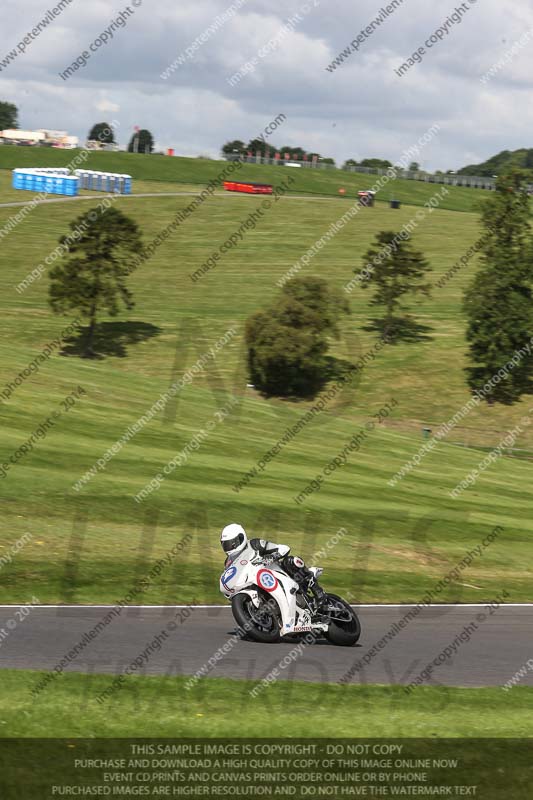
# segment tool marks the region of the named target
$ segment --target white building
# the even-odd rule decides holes
[[[42,129],[34,131],[29,131],[17,129],[9,129],[0,132],[0,139],[7,142],[16,143],[24,142],[34,145],[45,145],[58,148],[71,149],[77,147],[79,143],[78,137],[74,136],[69,136],[66,131],[61,131]]]
[[[43,131],[26,131],[18,129],[8,129],[0,132],[0,137],[7,141],[17,142],[18,141],[29,142],[36,144],[41,141],[44,141],[45,137]]]

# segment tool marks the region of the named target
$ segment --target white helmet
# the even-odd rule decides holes
[[[235,523],[231,523],[223,528],[220,539],[222,547],[226,555],[230,558],[234,558],[241,552],[244,550],[248,543],[247,535],[243,527],[239,524]]]

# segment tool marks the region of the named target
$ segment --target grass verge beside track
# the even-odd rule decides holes
[[[101,707],[93,699],[110,684],[111,676],[69,673],[62,676],[32,703],[29,692],[44,673],[2,669],[0,697],[0,737],[92,737],[97,730],[100,737],[248,737],[272,736],[274,732],[287,737],[467,737],[524,738],[533,736],[533,688],[519,686],[508,693],[499,688],[464,689],[423,686],[407,697],[401,686],[339,686],[280,681],[261,693],[252,701],[248,693],[256,684],[252,682],[210,678],[199,683],[190,691],[183,690],[188,677],[128,677],[122,690]],[[276,732],[272,728],[273,718],[276,722]]]
[[[181,184],[204,185],[219,175],[227,165],[227,161],[126,153],[91,152],[82,165],[89,169],[132,175],[134,179],[134,191],[139,191],[138,181],[161,181],[179,190]],[[356,197],[358,190],[368,190],[379,180],[379,176],[348,172],[339,169],[323,170],[306,168],[292,169],[284,167],[249,164],[243,164],[238,174],[240,179],[278,185],[290,175],[294,181],[289,193],[334,196],[339,197],[339,188],[345,188],[347,192],[345,204]],[[18,167],[67,167],[81,151],[77,150],[64,151],[48,148],[25,148],[0,146],[0,172]],[[395,199],[409,205],[422,205],[440,189],[440,185],[419,181],[396,179],[387,184],[378,194],[379,202]],[[488,191],[450,186],[448,195],[441,204],[443,208],[459,211],[472,211],[483,198],[487,196]],[[19,191],[18,195],[31,194]]]

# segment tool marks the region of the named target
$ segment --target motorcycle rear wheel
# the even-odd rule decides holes
[[[255,641],[263,643],[271,643],[278,642],[280,638],[280,628],[278,619],[276,614],[265,612],[261,613],[261,607],[258,609],[253,603],[250,596],[246,594],[237,594],[231,599],[232,612],[235,619],[242,631]]]
[[[333,605],[341,611],[350,613],[350,619],[345,622],[337,620],[330,623],[325,636],[332,644],[340,646],[352,646],[356,644],[360,637],[361,633],[361,626],[357,615],[350,605],[339,596],[328,593],[327,598],[328,605]]]

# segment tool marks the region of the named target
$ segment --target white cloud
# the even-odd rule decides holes
[[[436,121],[443,130],[422,156],[427,169],[455,168],[487,158],[500,150],[529,146],[532,112],[528,111],[532,63],[531,48],[525,48],[484,87],[480,78],[533,23],[533,13],[524,0],[488,0],[472,4],[462,23],[451,28],[449,34],[401,79],[393,71],[433,33],[460,2],[429,3],[425,0],[407,0],[333,73],[325,68],[374,19],[384,4],[381,0],[360,0],[356,6],[343,0],[307,0],[309,13],[300,12],[305,0],[247,0],[234,18],[226,22],[165,82],[159,74],[231,5],[231,0],[196,2],[166,0],[138,5],[125,27],[116,30],[111,41],[92,55],[87,65],[66,82],[58,76],[116,17],[128,2],[100,0],[87,4],[75,0],[2,73],[2,98],[17,103],[23,126],[68,129],[83,139],[93,123],[112,116],[120,120],[119,140],[126,145],[135,124],[151,129],[160,147],[173,147],[180,155],[215,154],[226,139],[255,137],[279,112],[287,115],[285,124],[272,138],[274,145],[292,144],[333,156],[340,162],[349,157],[381,156],[393,160]],[[4,0],[0,52],[0,63],[52,6],[44,0]],[[297,12],[303,19],[272,54],[260,60],[255,71],[231,88],[226,79],[251,57]]]
[[[102,97],[102,99],[98,100],[94,105],[95,109],[104,113],[109,112],[116,113],[120,111],[120,104],[112,102],[106,97]]]

